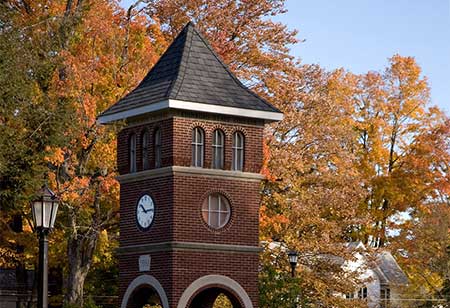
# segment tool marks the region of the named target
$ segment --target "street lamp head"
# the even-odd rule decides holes
[[[298,258],[298,253],[295,251],[289,251],[288,254],[289,261],[292,267],[295,268],[297,266]]]
[[[32,201],[32,209],[33,219],[34,225],[36,230],[50,230],[53,228],[58,208],[59,201],[54,192],[50,190],[47,186],[43,186],[37,195],[36,199]]]

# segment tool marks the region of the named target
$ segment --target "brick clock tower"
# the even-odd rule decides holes
[[[258,308],[258,227],[263,136],[265,123],[282,120],[282,113],[243,85],[229,70],[190,22],[182,31],[137,88],[100,115],[99,122],[105,124],[125,120],[126,126],[119,134],[117,154],[120,186],[120,246],[118,250],[120,287],[119,302],[122,308],[158,305],[164,308],[211,308],[219,294],[225,295],[235,307]]]

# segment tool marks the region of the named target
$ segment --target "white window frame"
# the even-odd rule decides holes
[[[192,132],[192,166],[197,167],[203,167],[204,161],[204,137],[205,135],[203,129],[199,127],[195,127]]]
[[[237,171],[243,171],[244,167],[244,156],[245,142],[245,138],[243,133],[239,131],[237,131],[233,133],[232,147],[232,170]],[[238,142],[240,138],[240,145]]]
[[[224,151],[225,135],[223,131],[219,129],[215,129],[213,133],[212,152],[212,168],[215,169],[223,169],[224,167]]]

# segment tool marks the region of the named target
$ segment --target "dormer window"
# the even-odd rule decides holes
[[[224,165],[224,140],[225,140],[223,131],[222,131],[218,129],[213,132],[212,153],[212,168],[215,169],[223,169]]]
[[[157,128],[154,133],[154,150],[155,164],[155,168],[160,168],[162,165],[162,150],[161,133],[161,129],[159,128]]]
[[[203,167],[204,155],[204,131],[199,127],[195,127],[192,133],[192,166],[197,167]]]
[[[236,132],[233,134],[232,155],[232,170],[238,171],[242,171],[243,170],[244,158],[244,135],[240,132]]]
[[[130,173],[132,173],[136,172],[136,135],[134,134],[132,134],[129,139],[129,159]]]
[[[149,135],[147,130],[145,130],[142,135],[142,166],[143,170],[145,170],[149,169]]]

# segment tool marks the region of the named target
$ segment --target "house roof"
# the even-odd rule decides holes
[[[407,277],[398,264],[390,252],[386,251],[383,251],[376,255],[376,266],[382,274],[380,278],[382,281],[382,283],[397,285],[404,285],[408,284],[408,279]]]
[[[254,118],[263,118],[270,115],[275,120],[281,120],[282,114],[279,110],[243,85],[221,60],[203,36],[197,31],[192,23],[188,23],[172,43],[153,68],[136,88],[101,114],[99,120],[102,124],[156,110],[167,108],[176,108],[197,110],[193,107],[204,106],[202,111],[220,113],[225,110],[237,111],[237,115],[246,116],[245,110],[260,112],[252,114]],[[177,102],[179,104],[161,104],[168,101]],[[236,109],[246,109],[240,112]],[[200,105],[192,105],[196,102]],[[212,108],[218,106],[222,108]]]

